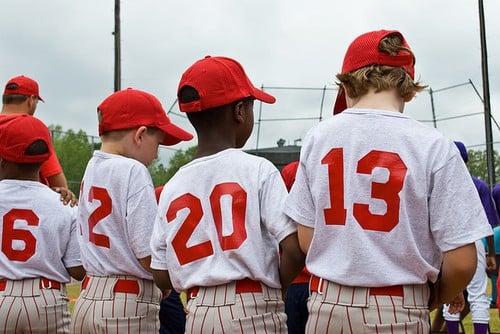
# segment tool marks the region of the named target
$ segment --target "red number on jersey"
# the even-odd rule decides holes
[[[215,186],[209,197],[213,217],[219,242],[222,250],[231,250],[239,248],[246,239],[247,235],[245,228],[246,202],[247,196],[246,192],[236,183],[223,183]],[[189,213],[181,225],[179,230],[172,240],[172,245],[180,264],[182,265],[213,255],[214,251],[211,241],[207,241],[188,247],[187,244],[197,226],[199,225],[204,214],[200,199],[191,194],[184,194],[171,202],[167,210],[166,215],[167,224],[171,222],[176,218],[179,211],[185,209],[189,209]],[[224,196],[230,196],[232,200],[231,204],[232,212],[232,225],[233,231],[231,235],[224,236],[222,231],[223,221],[221,205],[221,198]]]
[[[39,226],[39,219],[32,210],[20,209],[13,209],[3,216],[2,245],[2,251],[10,261],[16,261],[25,262],[35,254],[36,248],[36,239],[30,231],[17,228],[14,228],[14,223],[21,220],[26,222],[28,226]],[[13,240],[19,240],[24,242],[24,249],[21,250],[13,248]]]
[[[221,245],[222,250],[227,250],[238,249],[247,238],[247,235],[245,227],[245,220],[247,197],[246,192],[236,183],[223,183],[215,186],[210,196],[210,203],[220,245]],[[232,223],[233,231],[231,235],[223,236],[223,222],[221,206],[221,198],[225,195],[230,195],[232,198]]]
[[[189,213],[172,241],[172,245],[180,264],[183,265],[211,255],[213,254],[213,249],[210,241],[207,241],[188,247],[187,243],[195,229],[199,223],[203,215],[203,211],[201,201],[196,197],[191,194],[185,194],[172,201],[166,213],[167,222],[170,222],[175,219],[177,212],[185,208],[189,209]]]
[[[112,210],[112,201],[106,189],[92,186],[89,192],[89,202],[93,202],[95,200],[100,200],[100,206],[96,208],[88,218],[89,228],[89,240],[96,245],[99,246],[110,248],[110,244],[109,237],[102,234],[94,233],[93,229],[102,219],[111,214]]]
[[[399,193],[402,189],[407,170],[406,166],[397,153],[372,150],[357,162],[357,173],[362,174],[371,174],[375,168],[379,167],[388,169],[389,175],[388,181],[384,183],[372,182],[371,197],[385,201],[387,209],[385,214],[381,215],[371,213],[368,204],[358,203],[353,203],[353,215],[357,221],[364,229],[377,231],[388,232],[392,230],[399,222],[399,216],[400,200]],[[328,164],[330,202],[331,208],[324,209],[325,221],[327,225],[345,225],[346,221],[346,210],[344,206],[344,195],[343,152],[342,148],[333,148],[322,160],[322,164]]]

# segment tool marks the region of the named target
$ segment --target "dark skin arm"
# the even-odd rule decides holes
[[[77,267],[72,267],[66,268],[71,277],[79,281],[83,280],[86,274],[86,272],[83,266],[75,266]]]
[[[46,179],[50,187],[61,187],[66,188],[68,187],[67,182],[67,181],[64,174],[63,173],[60,173],[46,177]]]
[[[293,233],[284,238],[280,243],[280,247],[282,252],[281,257],[279,272],[280,272],[280,279],[284,296],[286,290],[293,280],[294,280],[304,267],[305,263],[305,254],[301,250],[299,246],[298,240],[297,233]]]
[[[78,200],[74,193],[69,189],[64,187],[51,187],[53,188],[51,189],[60,194],[60,199],[63,203],[65,205],[70,204],[71,208],[78,204]]]
[[[154,281],[158,288],[162,291],[163,295],[163,298],[167,298],[173,288],[172,285],[169,275],[168,271],[166,270],[161,270],[151,269]]]
[[[485,238],[488,246],[488,252],[486,255],[486,272],[490,275],[495,275],[497,274],[496,267],[496,252],[494,242],[494,237],[495,236],[491,235]]]

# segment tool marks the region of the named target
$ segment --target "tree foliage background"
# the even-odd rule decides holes
[[[468,159],[467,166],[471,174],[472,175],[477,177],[487,182],[488,182],[487,159],[486,150],[468,150]],[[494,160],[495,164],[495,177],[498,182],[500,173],[500,160],[497,151],[493,151]]]

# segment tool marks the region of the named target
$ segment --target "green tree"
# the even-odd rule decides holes
[[[161,163],[159,159],[155,159],[152,163],[148,168],[151,175],[153,181],[154,187],[157,187],[165,184],[168,179],[167,180],[167,175],[165,166]]]
[[[61,125],[50,125],[49,128],[51,130],[53,145],[68,182],[68,187],[78,196],[81,181],[87,164],[92,155],[95,144],[89,140],[89,136],[82,130],[75,132],[72,130],[63,131]]]
[[[168,167],[165,167],[158,159],[153,162],[149,169],[152,176],[154,186],[157,187],[166,183],[178,170],[181,167],[192,160],[196,151],[196,145],[185,150],[180,150],[175,153],[169,160]]]
[[[468,159],[467,166],[471,174],[472,175],[484,180],[487,182],[489,181],[488,177],[487,164],[487,157],[486,150],[468,150]],[[495,177],[498,184],[500,173],[500,158],[497,151],[493,151],[494,162],[495,170]]]

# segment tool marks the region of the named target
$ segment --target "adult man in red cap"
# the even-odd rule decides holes
[[[38,82],[24,75],[20,75],[12,78],[5,84],[2,100],[2,108],[0,115],[17,114],[27,114],[33,116],[37,107],[38,101],[45,102],[40,95]],[[72,202],[72,204],[76,203],[76,197],[69,191],[66,178],[59,162],[57,156],[54,152],[47,161],[43,163],[40,172],[40,181],[56,190],[68,195]]]

